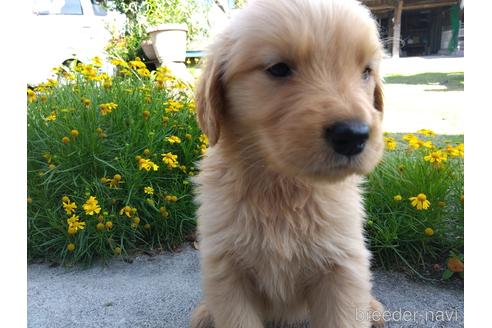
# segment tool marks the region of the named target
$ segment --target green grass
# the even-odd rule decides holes
[[[446,89],[429,89],[428,91],[464,91],[464,73],[460,72],[444,73],[431,72],[429,73],[424,73],[412,75],[389,75],[384,78],[386,84],[399,84],[422,85],[427,85],[444,86]]]

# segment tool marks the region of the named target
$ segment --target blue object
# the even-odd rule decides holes
[[[186,57],[189,58],[200,58],[205,57],[206,54],[205,51],[201,50],[189,50],[187,51],[186,52]]]

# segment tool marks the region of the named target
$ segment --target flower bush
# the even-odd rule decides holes
[[[446,260],[450,253],[462,254],[464,238],[464,147],[462,136],[438,136],[432,131],[423,129],[413,133],[402,135],[385,135],[386,153],[382,162],[368,178],[366,186],[366,206],[368,213],[367,228],[369,242],[377,263],[385,267],[407,267],[419,275],[426,274],[432,275],[433,270],[441,272],[446,265]]]
[[[207,140],[196,125],[192,92],[189,85],[173,77],[165,67],[151,73],[140,59],[127,62],[116,59],[112,63],[118,66],[119,72],[114,78],[100,71],[100,59],[96,58],[90,63],[56,68],[57,77],[28,91],[28,258],[42,258],[66,263],[75,262],[89,262],[95,257],[107,259],[114,254],[124,254],[139,248],[157,248],[170,249],[182,242],[184,237],[195,227],[194,208],[189,177],[196,174],[195,163],[206,150]]]
[[[118,67],[118,73],[114,78],[100,71],[101,61],[96,57],[91,64],[73,63],[72,67],[55,68],[57,78],[27,90],[28,112],[28,253],[30,259],[41,258],[64,263],[89,262],[95,258],[107,259],[142,249],[172,249],[195,229],[196,224],[191,182],[189,178],[197,173],[195,163],[207,149],[208,140],[196,124],[194,103],[190,86],[172,76],[165,67],[151,72],[140,59],[125,61],[113,58],[112,63]],[[438,136],[432,131],[423,129],[411,134],[385,134],[386,152],[382,162],[367,179],[365,198],[367,213],[367,237],[377,264],[387,268],[409,268],[417,274],[440,273],[445,280],[454,275],[464,276],[463,246],[464,210],[463,174],[464,149],[463,136]]]

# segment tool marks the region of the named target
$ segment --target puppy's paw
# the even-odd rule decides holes
[[[378,301],[374,298],[372,298],[370,302],[370,309],[372,312],[377,314],[378,315],[373,315],[372,318],[378,318],[378,320],[374,320],[371,322],[373,328],[380,328],[384,327],[384,321],[383,316],[384,306]]]
[[[190,328],[214,328],[214,324],[213,319],[211,314],[208,310],[204,302],[202,301],[195,309],[193,312],[190,323]]]

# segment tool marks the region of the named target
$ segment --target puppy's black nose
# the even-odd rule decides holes
[[[327,128],[325,132],[325,135],[328,141],[333,147],[336,153],[347,156],[352,156],[360,153],[364,148],[366,142],[369,137],[369,129],[368,125],[359,121],[345,121],[343,122],[338,122]]]

